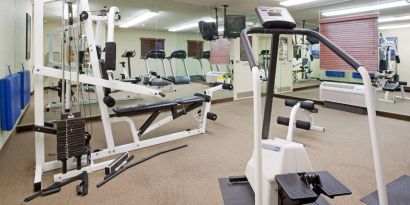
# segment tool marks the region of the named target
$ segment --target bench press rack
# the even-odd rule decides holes
[[[87,163],[87,156],[83,155],[81,161],[85,166],[76,171],[76,158],[71,158],[67,160],[67,173],[59,173],[54,175],[54,182],[62,181],[77,175],[85,171],[89,173],[103,169],[114,160],[101,161],[97,163],[96,160],[138,149],[171,141],[199,134],[205,133],[206,127],[207,119],[216,119],[216,115],[210,112],[211,108],[211,101],[213,92],[223,89],[233,89],[230,85],[223,84],[207,89],[200,95],[169,101],[172,105],[165,106],[165,101],[159,102],[155,105],[150,104],[128,107],[130,113],[138,114],[137,111],[147,110],[156,112],[165,108],[170,109],[172,114],[165,118],[154,123],[150,119],[142,129],[137,129],[132,119],[125,113],[126,107],[113,109],[121,116],[117,117],[110,117],[107,106],[103,103],[104,95],[104,88],[119,90],[137,94],[161,97],[166,96],[160,90],[152,89],[145,86],[114,80],[107,80],[102,78],[94,35],[93,24],[93,20],[108,20],[108,28],[106,50],[106,61],[109,66],[115,61],[115,53],[107,51],[110,47],[115,46],[114,37],[114,19],[119,10],[116,6],[110,8],[107,16],[94,16],[90,11],[88,0],[79,0],[78,8],[81,14],[87,13],[87,18],[82,19],[90,53],[90,62],[92,66],[93,76],[60,70],[44,66],[43,57],[43,26],[44,4],[54,0],[34,0],[33,14],[34,18],[34,46],[37,50],[34,54],[34,65],[33,76],[34,80],[35,126],[44,126],[44,76],[61,79],[64,73],[67,79],[77,80],[77,74],[79,83],[86,83],[95,86],[104,132],[107,147],[97,152],[91,153],[90,159],[90,163]],[[185,114],[195,107],[202,110],[197,114],[199,118],[197,127],[166,135],[145,140],[140,140],[141,136]],[[45,162],[45,152],[44,133],[40,132],[35,132],[35,162],[34,191],[41,190],[42,173],[61,168],[62,162],[55,160]],[[133,142],[128,144],[119,145],[115,145],[111,124],[119,122],[127,122],[132,132]]]

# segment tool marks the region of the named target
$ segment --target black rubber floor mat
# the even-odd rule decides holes
[[[219,178],[218,180],[225,205],[254,205],[254,193],[249,183],[235,183],[234,185],[230,183],[228,178]]]
[[[409,176],[404,175],[399,178],[388,184],[387,187],[388,203],[394,205],[410,205],[410,176]],[[378,205],[379,203],[377,190],[369,195],[361,199],[361,201],[369,205]]]

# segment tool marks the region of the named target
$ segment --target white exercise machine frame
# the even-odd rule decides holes
[[[95,85],[96,92],[102,120],[107,148],[91,154],[91,164],[82,168],[81,170],[71,170],[64,174],[54,174],[54,181],[60,181],[74,176],[84,171],[91,172],[102,169],[113,160],[96,163],[95,160],[129,151],[163,143],[191,136],[198,134],[205,133],[206,128],[207,114],[211,108],[211,102],[206,102],[202,107],[201,117],[198,121],[198,128],[191,129],[146,140],[140,140],[137,130],[133,121],[130,117],[110,117],[107,106],[103,102],[104,94],[103,87],[145,95],[158,96],[162,95],[160,90],[151,89],[144,86],[113,80],[106,80],[101,78],[100,68],[95,47],[94,34],[92,22],[93,17],[90,15],[88,19],[84,21],[84,25],[90,52],[90,59],[93,71],[93,76],[81,74],[78,79],[80,83],[86,83]],[[44,125],[44,94],[43,83],[44,77],[61,78],[64,71],[44,66],[43,59],[43,6],[46,1],[42,0],[34,0],[34,39],[35,37],[34,46],[37,50],[34,54],[34,69],[33,73],[35,94],[34,98],[35,120],[35,125]],[[44,133],[39,132],[35,132],[35,159],[36,163],[34,181],[34,189],[37,190],[41,189],[42,173],[57,169],[61,167],[61,162],[56,160],[45,162],[45,150]],[[126,122],[130,125],[133,138],[133,143],[115,146],[111,123]],[[153,124],[147,129],[145,133],[149,132],[171,121],[173,117],[167,117]],[[80,0],[79,11],[90,11],[89,7],[88,0]],[[222,89],[222,85],[206,89],[203,94],[212,97],[213,92]],[[64,75],[71,77],[72,81],[77,81],[77,73],[73,72],[65,71]],[[69,158],[67,168],[69,169],[74,168],[73,160]],[[109,33],[108,37],[108,41],[113,41],[113,35]],[[82,162],[86,161],[84,155]]]

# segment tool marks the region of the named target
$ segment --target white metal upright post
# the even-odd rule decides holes
[[[114,143],[111,124],[109,119],[109,115],[107,106],[103,103],[104,93],[102,86],[95,86],[98,102],[101,114],[101,119],[104,125],[103,125],[107,146],[110,149],[115,147]],[[97,55],[96,44],[94,39],[94,35],[91,14],[84,22],[85,29],[90,52],[90,59],[93,71],[93,77],[101,78],[100,68]],[[80,13],[83,11],[89,12],[90,10],[88,0],[81,0],[81,8]]]
[[[43,18],[44,0],[34,0],[33,12],[34,20],[33,19],[34,29],[33,35],[34,39],[34,69],[38,69],[38,68],[43,66],[44,62],[43,61]],[[44,97],[43,76],[39,75],[33,74],[34,95],[35,117],[35,125],[44,125]],[[45,161],[44,140],[44,133],[35,132],[35,158],[36,162],[34,184],[34,190],[37,191],[41,189],[41,181],[43,170],[43,165]]]

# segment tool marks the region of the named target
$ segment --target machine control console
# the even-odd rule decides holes
[[[296,27],[296,25],[295,21],[288,11],[287,9],[280,7],[256,7],[256,12],[258,16],[260,22],[264,28],[277,28],[292,29]]]

